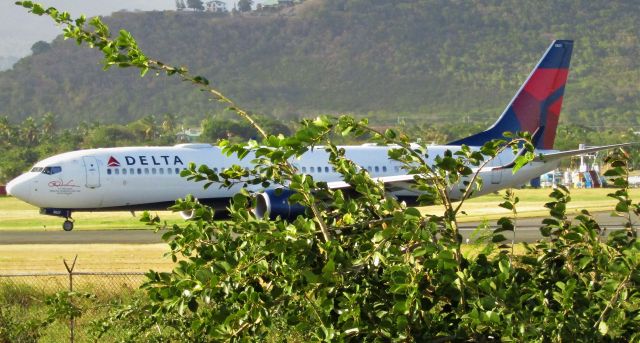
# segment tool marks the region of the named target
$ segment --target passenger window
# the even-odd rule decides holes
[[[128,174],[127,173],[127,169],[125,168],[123,168],[122,173],[124,175]]]
[[[114,171],[115,175],[119,175],[119,169],[114,169]]]
[[[175,168],[175,174],[180,174],[180,172],[179,168]]]
[[[315,168],[314,167],[310,167],[310,172],[313,173],[315,172]]]
[[[317,167],[317,170],[320,174],[322,171],[322,167]]]
[[[159,173],[160,175],[164,175],[164,168],[159,168]]]
[[[372,167],[370,166],[368,166],[367,169],[369,172],[372,172]]]
[[[172,174],[172,169],[171,168],[167,168],[167,174]]]
[[[379,167],[377,166],[374,167],[375,172],[379,172]]]
[[[151,172],[154,176],[156,173],[156,168],[152,168],[151,171]]]
[[[142,174],[142,169],[140,168],[137,169],[137,174],[140,175]]]
[[[385,166],[383,166],[382,169],[383,172],[387,172],[387,167]]]
[[[131,175],[135,174],[135,172],[134,168],[130,168],[130,170],[129,170]]]
[[[395,166],[394,169],[396,172],[399,172],[400,170],[399,166]]]
[[[302,167],[302,172],[305,173],[306,173],[306,167]]]
[[[149,174],[149,170],[150,169],[146,168],[145,167],[144,172],[147,176]]]
[[[214,167],[213,170],[216,174],[218,172],[218,168],[216,167]]]
[[[329,173],[327,172],[329,172],[329,167],[325,167],[325,172]]]
[[[111,169],[107,169],[107,174],[109,175],[113,174],[112,173]]]

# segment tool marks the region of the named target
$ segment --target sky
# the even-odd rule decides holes
[[[51,19],[47,17],[39,17],[29,13],[25,8],[15,5],[15,0],[0,0],[0,56],[23,57],[31,53],[30,47],[36,42],[41,40],[49,42],[62,32],[60,28],[56,27]],[[69,11],[73,18],[85,13],[87,16],[108,15],[113,12],[125,9],[130,11],[139,10],[156,10],[175,9],[175,0],[35,0],[47,7],[52,6],[60,10]],[[234,1],[228,0],[228,8],[232,6]]]

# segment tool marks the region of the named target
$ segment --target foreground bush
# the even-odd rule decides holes
[[[461,239],[457,232],[454,208],[451,215],[427,216],[388,197],[362,172],[345,175],[359,192],[346,197],[341,193],[315,188],[310,194],[321,208],[319,219],[310,212],[293,221],[256,219],[247,208],[252,199],[245,195],[236,196],[231,208],[231,221],[213,221],[211,210],[190,199],[177,203],[175,210],[194,209],[197,216],[182,226],[174,226],[164,236],[179,261],[172,273],[150,273],[145,289],[150,303],[118,318],[136,323],[130,340],[161,334],[154,327],[158,324],[165,328],[160,337],[192,341],[249,340],[399,341],[550,341],[637,340],[640,327],[638,280],[639,246],[633,229],[611,233],[607,242],[602,241],[602,230],[586,210],[570,221],[564,212],[571,195],[562,187],[551,192],[550,215],[541,229],[546,239],[526,247],[526,254],[514,256],[508,246],[490,244],[475,257],[467,259],[460,252]],[[621,214],[638,210],[627,198],[624,177],[615,180],[622,188],[613,194],[620,202],[617,208]],[[505,240],[503,233],[518,230],[513,220],[504,218],[490,240],[499,244]],[[625,160],[619,153],[612,161],[619,166],[609,172],[623,177]],[[515,210],[516,199],[512,194],[501,206]],[[206,177],[208,170],[202,166],[199,173],[194,168],[192,176]],[[337,158],[335,166],[350,168],[347,161]],[[325,224],[330,238],[326,241],[319,228]],[[257,170],[269,169],[265,161],[257,161]],[[469,161],[459,156],[453,159],[461,166]],[[293,177],[291,188],[304,191]],[[326,197],[333,199],[330,203],[319,200]],[[432,182],[421,184],[428,189]],[[146,218],[155,223],[159,218]]]

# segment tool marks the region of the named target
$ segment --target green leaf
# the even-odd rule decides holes
[[[421,213],[420,212],[417,208],[413,207],[408,207],[404,212],[404,214],[410,217],[417,217],[417,218],[421,217]]]
[[[564,236],[565,239],[576,242],[582,240],[582,236],[578,233],[574,232],[570,232],[565,235]]]
[[[420,248],[416,248],[412,253],[412,256],[417,257],[419,257],[425,255],[427,253],[427,249],[424,247],[418,247]]]
[[[505,236],[501,234],[497,234],[492,236],[492,242],[495,243],[502,242],[507,240]]]
[[[608,331],[609,331],[608,326],[605,321],[601,321],[598,326],[598,329],[600,333],[604,336],[605,335],[607,335]]]
[[[335,270],[335,263],[333,259],[329,259],[322,269],[322,273],[326,276],[332,274]]]
[[[512,203],[507,201],[504,202],[498,205],[501,207],[509,210],[513,210],[513,208],[514,208]]]
[[[621,202],[618,202],[615,208],[616,211],[621,212],[625,212],[625,213],[629,211],[629,207],[628,203],[624,201],[619,201]]]
[[[391,140],[395,139],[397,135],[396,135],[395,131],[391,129],[387,129],[386,131],[385,129],[385,137]]]

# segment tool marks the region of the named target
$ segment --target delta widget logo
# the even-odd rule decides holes
[[[111,156],[108,161],[107,165],[109,166],[107,167],[119,167],[120,165],[119,161],[112,156]]]

